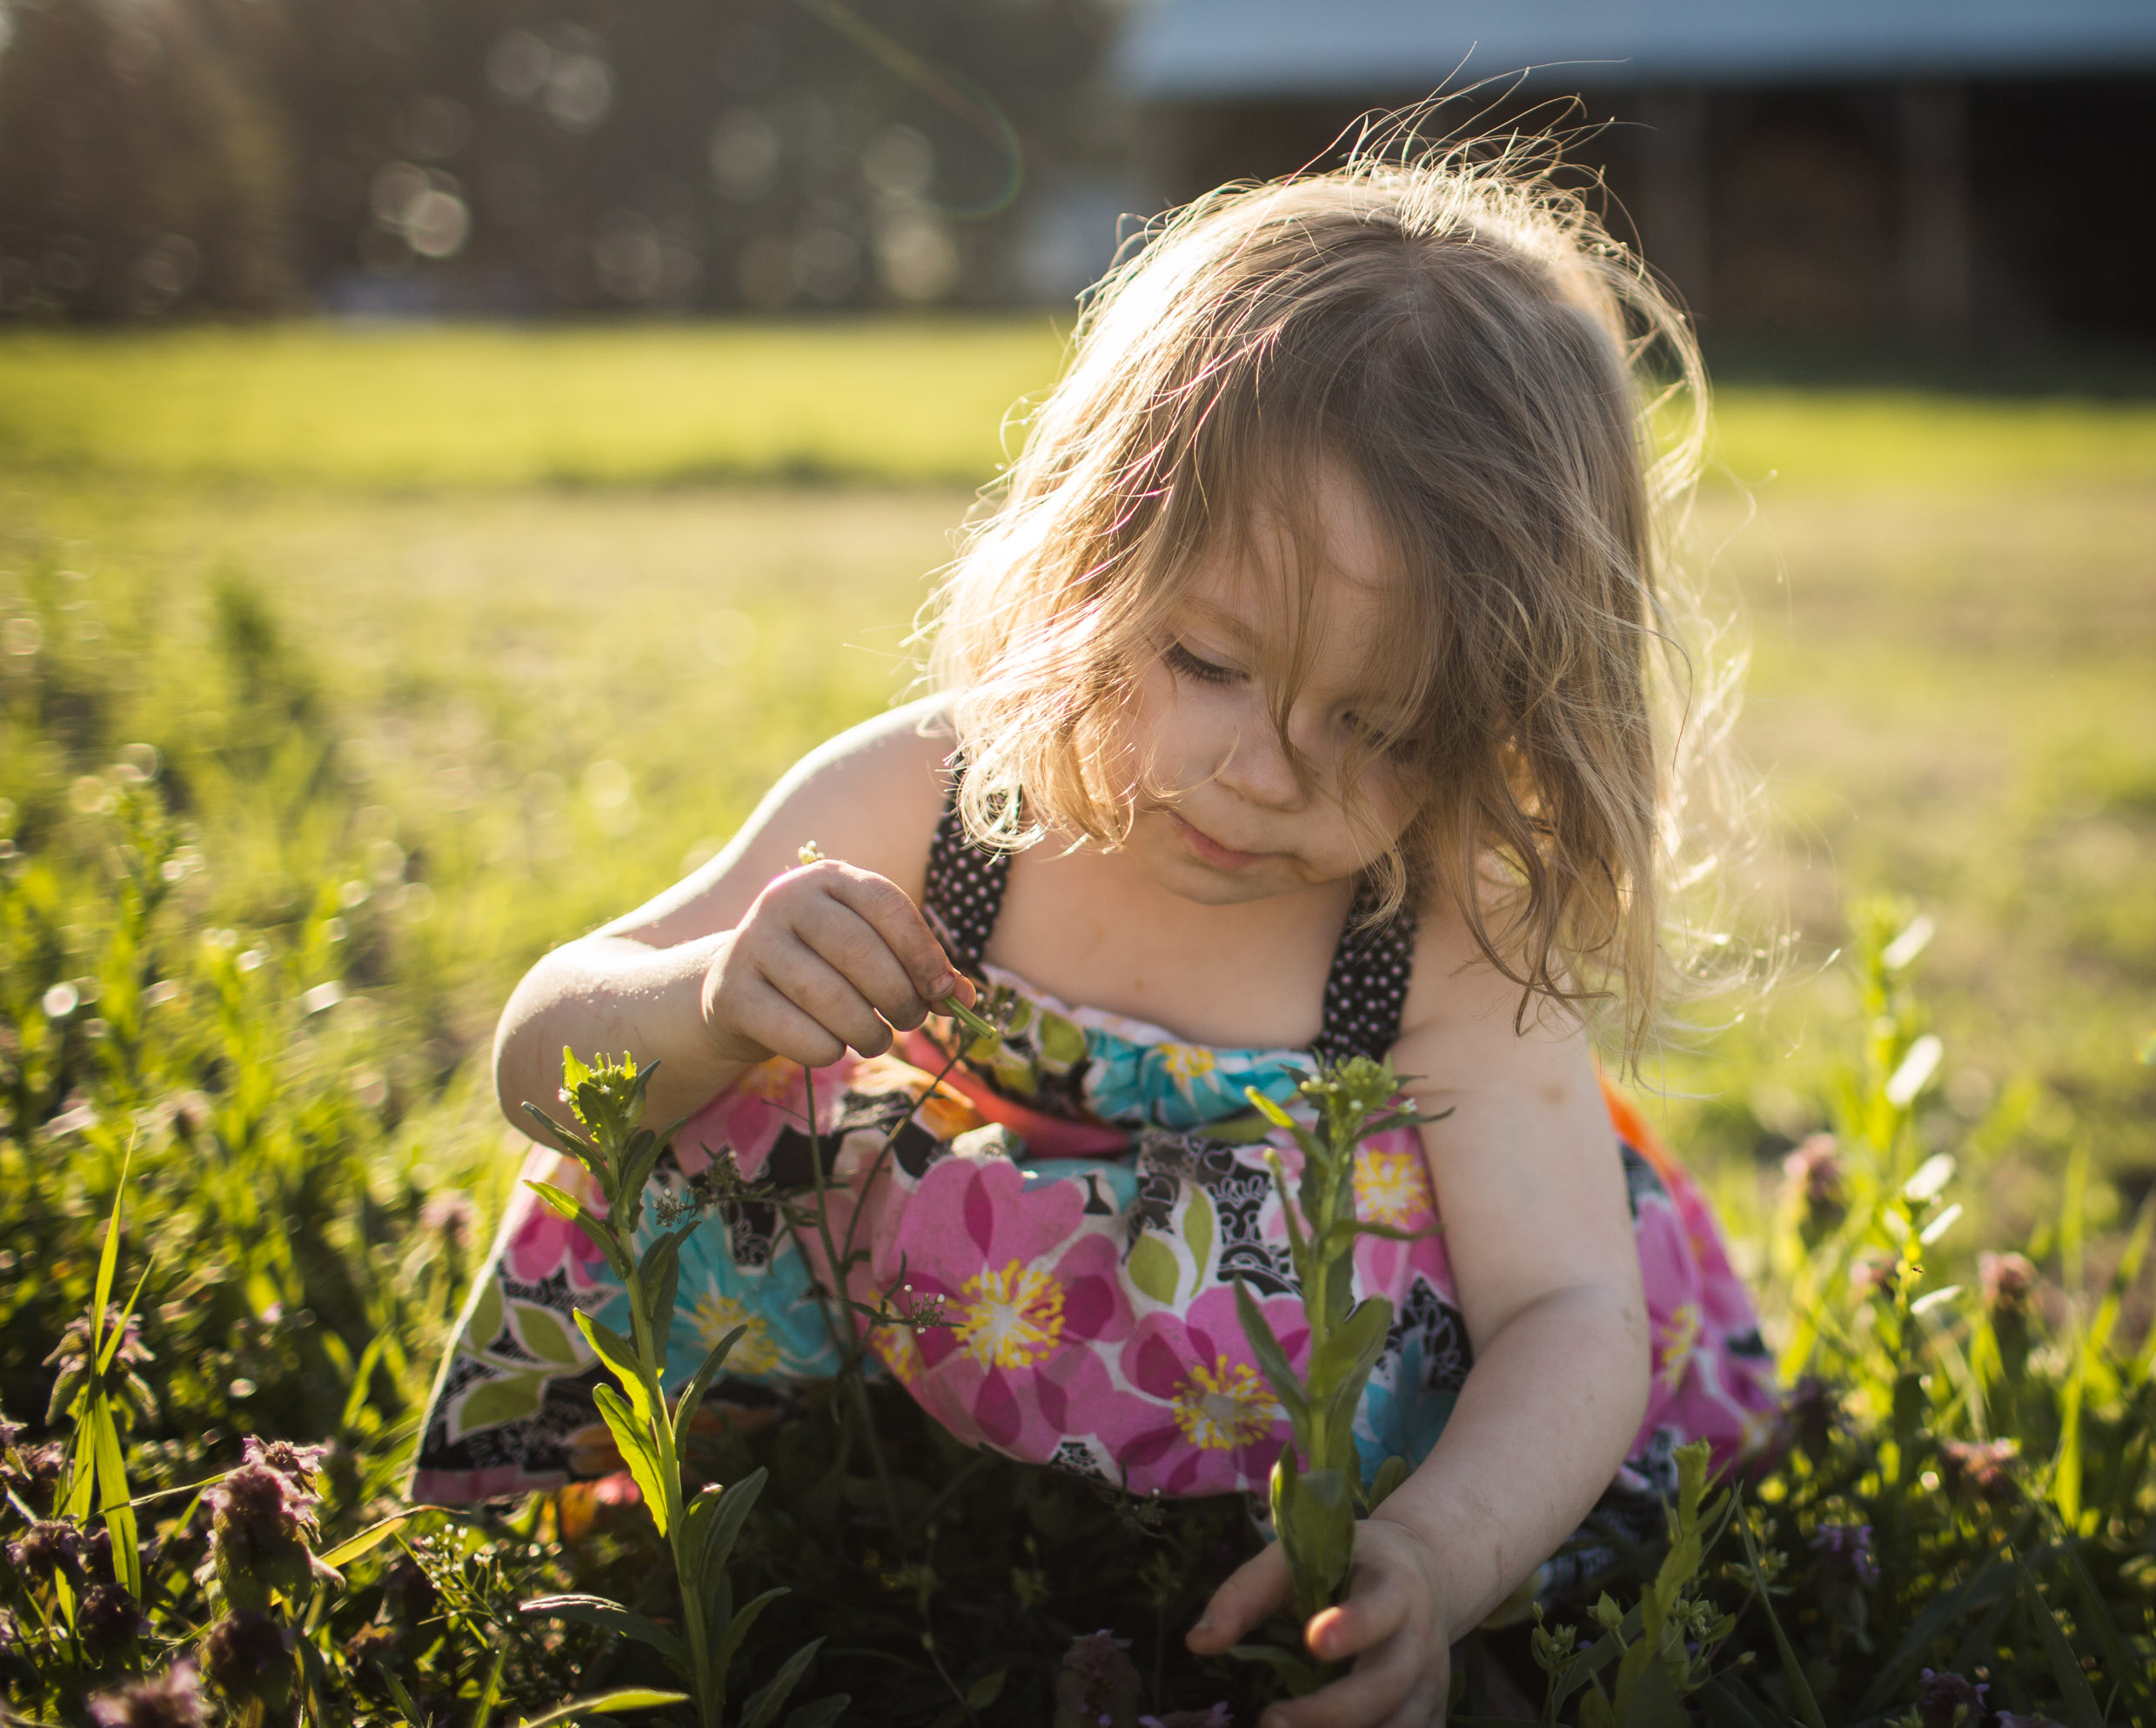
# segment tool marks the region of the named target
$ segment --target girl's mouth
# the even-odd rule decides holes
[[[1265,861],[1274,854],[1237,851],[1222,846],[1172,810],[1170,814],[1178,832],[1187,845],[1201,861],[1219,868],[1241,871]]]

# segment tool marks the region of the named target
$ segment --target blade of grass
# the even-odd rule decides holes
[[[1826,1728],[1825,1721],[1793,1647],[1778,1618],[1760,1576],[1758,1556],[1751,1530],[1748,1508],[1739,1511],[1735,1521],[1751,1573],[1758,1586],[1758,1598],[1774,1638],[1788,1684],[1807,1728]]]

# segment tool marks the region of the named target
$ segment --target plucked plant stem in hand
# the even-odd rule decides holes
[[[1245,1283],[1236,1281],[1238,1315],[1257,1363],[1289,1418],[1293,1439],[1275,1464],[1269,1490],[1275,1525],[1293,1579],[1298,1612],[1303,1621],[1342,1598],[1353,1564],[1356,1518],[1377,1505],[1407,1474],[1406,1461],[1393,1457],[1365,1484],[1351,1429],[1364,1388],[1384,1345],[1394,1316],[1387,1298],[1352,1299],[1353,1249],[1357,1236],[1367,1233],[1413,1241],[1416,1234],[1362,1220],[1356,1216],[1353,1180],[1357,1149],[1374,1134],[1441,1119],[1392,1106],[1400,1085],[1389,1064],[1357,1057],[1325,1067],[1299,1090],[1317,1109],[1315,1132],[1253,1088],[1245,1095],[1269,1122],[1289,1132],[1303,1155],[1301,1178],[1293,1195],[1278,1151],[1266,1153],[1280,1198],[1309,1326],[1308,1376],[1298,1376]]]
[[[586,1622],[627,1637],[656,1650],[689,1689],[686,1697],[650,1695],[649,1702],[690,1702],[698,1728],[721,1728],[731,1658],[763,1609],[784,1591],[769,1591],[735,1611],[725,1566],[736,1538],[767,1477],[761,1469],[730,1487],[712,1484],[685,1497],[684,1468],[691,1429],[707,1389],[746,1328],[736,1326],[712,1349],[670,1410],[663,1383],[682,1244],[700,1223],[697,1216],[660,1236],[639,1256],[633,1244],[646,1184],[672,1138],[639,1126],[655,1062],[639,1070],[633,1058],[597,1057],[592,1067],[564,1050],[565,1096],[584,1133],[565,1126],[527,1102],[526,1109],[590,1174],[606,1207],[604,1217],[562,1189],[538,1181],[528,1184],[551,1209],[584,1229],[626,1289],[632,1328],[627,1338],[580,1309],[574,1322],[619,1385],[595,1388],[594,1398],[674,1562],[681,1606],[680,1635],[620,1604],[592,1595],[551,1596],[524,1604],[525,1611]],[[740,1728],[767,1728],[798,1684],[822,1641],[819,1638],[793,1652],[769,1683],[743,1702]],[[787,1728],[825,1728],[849,1702],[840,1695],[793,1711]]]

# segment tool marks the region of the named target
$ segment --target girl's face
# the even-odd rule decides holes
[[[1342,764],[1351,747],[1394,718],[1390,698],[1369,680],[1387,622],[1386,593],[1401,579],[1358,486],[1337,470],[1325,470],[1314,500],[1318,545],[1325,562],[1309,624],[1309,666],[1287,720],[1288,736],[1311,769],[1299,776],[1283,746],[1262,674],[1264,632],[1275,628],[1289,543],[1284,530],[1263,522],[1250,537],[1256,556],[1227,546],[1205,557],[1164,631],[1161,656],[1139,683],[1122,733],[1135,760],[1149,768],[1125,851],[1157,883],[1182,897],[1205,904],[1235,904],[1293,893],[1347,878],[1377,855],[1350,826],[1339,795]],[[1358,791],[1365,809],[1391,839],[1412,814],[1398,775],[1365,747]]]

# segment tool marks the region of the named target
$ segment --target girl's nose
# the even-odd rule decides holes
[[[1308,796],[1308,787],[1295,767],[1270,713],[1255,707],[1237,729],[1234,743],[1215,776],[1223,786],[1253,805],[1290,811],[1300,807]]]

